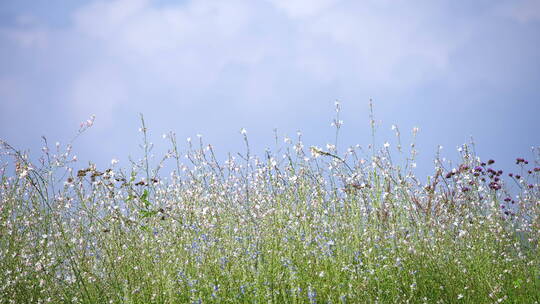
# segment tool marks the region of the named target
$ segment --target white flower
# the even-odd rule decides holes
[[[384,143],[384,148],[389,148],[390,146],[391,145],[387,142]]]
[[[322,153],[321,154],[321,149],[315,146],[311,146],[310,149],[310,150],[312,157],[317,157],[321,155]]]
[[[118,160],[113,158],[111,161],[111,165],[113,166],[117,164],[119,161]]]
[[[28,172],[29,171],[25,169],[21,171],[19,175],[19,176],[21,179],[27,176]]]
[[[240,131],[240,132],[242,135],[246,135],[247,133],[246,129],[244,128],[243,127]]]

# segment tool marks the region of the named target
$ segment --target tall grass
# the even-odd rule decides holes
[[[211,145],[189,142],[186,153],[181,152],[173,133],[169,134],[171,149],[155,168],[151,167],[147,129],[142,120],[144,158],[125,171],[117,167],[99,168],[92,164],[82,167],[74,160],[70,145],[63,151],[59,145],[54,153],[47,145],[39,162],[31,163],[27,155],[2,142],[0,205],[0,303],[460,303],[540,303],[540,180],[539,150],[535,150],[535,160],[516,159],[518,172],[504,179],[493,160],[483,163],[469,144],[460,148],[461,162],[452,168],[438,157],[435,161],[434,175],[425,183],[420,183],[413,173],[416,152],[413,145],[402,164],[394,164],[389,146],[377,149],[374,142],[366,152],[356,146],[340,154],[332,144],[326,148],[304,147],[300,134],[297,140],[285,139],[284,148],[259,157],[250,154],[247,133],[242,131],[247,147],[246,153],[231,156],[224,162],[217,161]],[[165,162],[174,168],[170,175],[164,177],[159,170]],[[506,182],[517,183],[518,196],[510,196]],[[333,124],[336,128],[336,144],[341,122],[337,116]]]

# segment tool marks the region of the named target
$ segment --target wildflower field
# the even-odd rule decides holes
[[[453,165],[437,156],[432,175],[423,183],[414,174],[416,151],[415,144],[394,147],[372,144],[365,150],[356,145],[339,152],[334,144],[323,148],[303,144],[302,137],[279,139],[283,144],[281,149],[257,156],[250,153],[247,131],[241,130],[247,147],[242,153],[232,154],[223,162],[218,161],[213,148],[199,139],[178,146],[174,133],[167,134],[172,146],[164,157],[153,163],[146,125],[142,119],[143,158],[122,169],[114,159],[109,167],[77,163],[70,145],[51,147],[46,143],[40,160],[32,162],[27,154],[2,141],[0,161],[0,303],[540,303],[540,149],[516,159],[515,171],[502,173],[494,160],[483,160],[476,155],[472,145],[463,145],[459,150],[461,161]],[[337,137],[341,124],[339,117],[333,121]],[[404,161],[396,162],[394,155],[401,155]],[[90,126],[90,121],[80,131]]]

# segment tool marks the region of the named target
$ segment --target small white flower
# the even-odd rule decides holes
[[[244,128],[243,127],[240,131],[240,132],[242,135],[246,135],[247,133],[246,129]]]
[[[459,300],[463,298],[465,296],[463,294],[459,294],[457,298]]]
[[[119,161],[118,160],[113,158],[111,161],[111,165],[113,166],[117,164]]]
[[[384,148],[389,148],[390,146],[391,145],[387,142],[384,143]]]
[[[317,157],[321,155],[321,149],[315,146],[311,146],[310,149],[310,150],[312,157]]]

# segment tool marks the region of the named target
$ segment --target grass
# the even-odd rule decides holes
[[[305,148],[300,137],[294,142],[288,138],[282,151],[268,152],[262,157],[250,155],[247,133],[242,132],[248,149],[246,153],[218,163],[211,145],[189,143],[186,153],[180,153],[174,134],[169,134],[171,149],[155,169],[150,166],[147,130],[142,119],[144,157],[127,171],[116,167],[98,168],[92,164],[81,168],[73,158],[70,146],[53,154],[47,144],[40,162],[31,163],[28,156],[3,141],[0,199],[0,303],[540,303],[540,168],[537,149],[535,162],[517,158],[517,173],[505,180],[493,161],[482,162],[466,144],[461,148],[461,164],[451,168],[437,156],[433,176],[425,183],[420,183],[413,173],[415,153],[414,144],[403,165],[393,164],[389,146],[377,150],[372,143],[366,153],[356,146],[339,155],[334,146]],[[160,167],[166,163],[175,168],[167,178],[160,174]],[[517,196],[510,196],[507,182],[517,183]],[[341,124],[338,116],[335,120],[336,142]]]

